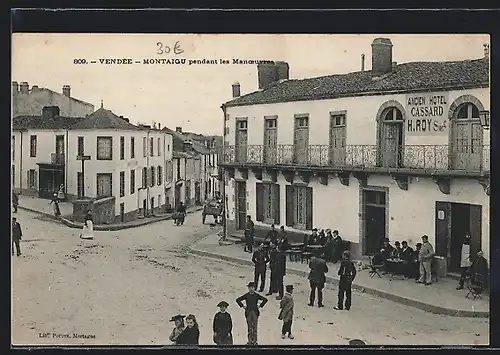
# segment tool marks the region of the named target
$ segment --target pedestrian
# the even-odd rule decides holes
[[[339,230],[334,230],[333,233],[333,263],[336,263],[341,259],[343,250],[343,241],[339,234]]]
[[[459,290],[463,289],[466,277],[471,265],[472,265],[470,253],[470,242],[471,238],[469,233],[467,232],[464,237],[463,246],[462,244],[461,251],[461,258],[460,262],[461,274],[458,287],[455,289]]]
[[[18,195],[13,191],[12,192],[12,204],[14,209],[14,213],[17,213],[18,209],[19,201]]]
[[[270,246],[269,257],[270,263],[269,261],[270,267],[270,284],[268,293],[265,295],[268,296],[273,294],[278,291],[277,290],[277,276],[276,278],[277,273],[278,253],[278,248],[276,244],[271,244]]]
[[[275,228],[274,224],[272,224],[271,227],[271,229],[269,230],[265,239],[265,241],[269,241],[270,243],[277,244],[278,240],[278,232]]]
[[[414,277],[416,281],[418,281],[420,277],[420,267],[419,258],[418,258],[422,245],[422,243],[417,243],[416,246],[416,248],[413,254],[413,261],[412,265],[413,277]]]
[[[252,257],[252,261],[254,264],[254,281],[257,289],[259,284],[259,278],[261,282],[260,284],[259,293],[264,291],[266,275],[267,264],[269,261],[269,257],[267,252],[264,248],[264,244],[261,244],[255,251]]]
[[[88,210],[86,215],[85,217],[84,224],[81,235],[80,236],[81,239],[88,239],[90,240],[94,238],[93,221],[92,213],[91,210]]]
[[[347,250],[342,253],[342,259],[338,273],[340,277],[339,284],[338,301],[338,305],[334,309],[338,310],[342,310],[344,307],[344,294],[345,296],[345,309],[350,311],[352,300],[351,301],[352,292],[351,287],[354,280],[356,276],[356,268],[354,264],[350,259],[350,252]]]
[[[179,222],[180,225],[183,225],[185,221],[186,213],[186,208],[182,201],[180,201],[178,206],[176,210],[176,218]]]
[[[196,318],[192,313],[186,317],[186,326],[182,332],[178,336],[175,343],[178,345],[199,345],[199,338],[200,334],[199,329]]]
[[[54,193],[51,200],[49,204],[53,204],[53,211],[55,216],[57,217],[61,215],[59,204],[59,200],[57,196],[57,193]]]
[[[247,219],[245,229],[245,246],[244,251],[247,252],[251,253],[253,249],[254,237],[254,223],[252,220],[250,215],[247,215]]]
[[[283,321],[282,332],[281,336],[283,340],[288,335],[288,339],[294,339],[291,330],[293,320],[294,306],[294,300],[292,295],[293,291],[293,285],[286,285],[286,292],[284,296],[280,302],[280,309],[281,309],[279,314],[278,319]]]
[[[401,258],[403,260],[403,264],[402,262],[404,277],[407,279],[413,277],[413,266],[412,268],[414,251],[410,246],[409,248],[407,241],[403,241],[402,243]]]
[[[174,322],[175,326],[170,336],[169,335],[169,340],[174,343],[176,343],[176,340],[179,335],[183,332],[185,327],[184,320],[185,316],[178,314],[180,315],[173,316],[170,321]]]
[[[213,340],[215,344],[220,345],[233,345],[232,328],[232,319],[230,314],[226,311],[229,304],[225,301],[220,301],[217,306],[221,310],[215,314],[213,322]]]
[[[59,202],[63,201],[65,200],[64,185],[65,184],[61,184],[59,187],[59,189],[57,193],[57,198]]]
[[[426,286],[431,285],[432,281],[431,266],[434,255],[434,251],[432,245],[429,243],[427,235],[423,235],[421,239],[422,239],[422,246],[419,253],[420,273],[420,277],[417,283],[424,283]]]
[[[333,261],[334,245],[334,238],[331,230],[329,229],[328,228],[326,232],[327,240],[325,250],[326,254],[325,255],[325,261],[329,262]]]
[[[277,260],[275,264],[276,269],[275,270],[275,278],[276,282],[275,284],[278,295],[275,300],[281,300],[284,295],[284,278],[286,274],[286,255],[285,251],[278,247],[278,251],[276,255],[277,256]]]
[[[17,256],[21,256],[20,242],[22,238],[22,234],[21,227],[19,223],[15,217],[13,217],[12,220],[12,255],[14,255],[14,247],[16,250],[16,254]]]
[[[286,231],[285,232],[284,226],[281,226],[280,229],[279,234],[278,247],[285,252],[290,249],[290,247]]]
[[[257,345],[257,341],[258,337],[257,335],[258,329],[258,320],[260,313],[259,308],[263,308],[268,301],[266,298],[255,292],[255,286],[256,286],[254,282],[249,282],[247,286],[249,291],[235,300],[240,307],[245,309],[245,315],[247,323],[248,333],[248,340],[247,345]],[[243,301],[246,301],[244,306]],[[260,306],[258,303],[260,300]]]
[[[310,295],[309,299],[310,301],[308,305],[312,307],[314,305],[316,294],[316,289],[318,294],[318,306],[319,308],[323,307],[323,294],[322,292],[326,281],[326,277],[325,275],[328,271],[328,267],[324,258],[324,254],[319,254],[312,257],[309,263],[310,272],[308,277],[310,286]]]

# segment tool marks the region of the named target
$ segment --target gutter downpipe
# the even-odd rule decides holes
[[[221,196],[223,201],[223,238],[225,241],[227,238],[227,219],[228,209],[226,195],[226,172],[224,167],[220,167],[222,168],[222,192]],[[221,104],[221,108],[223,112],[223,131],[222,154],[222,162],[224,162],[225,144],[225,138],[226,134],[225,130],[226,124],[225,125],[226,119],[226,108],[225,104]],[[217,163],[220,164],[220,162]]]
[[[23,132],[21,129],[20,132],[20,170],[19,174],[20,178],[20,192],[22,192],[23,184],[22,186],[23,178],[22,180],[23,166]],[[39,181],[37,181],[37,185],[39,189]],[[14,190],[15,188],[15,180],[14,182]],[[38,179],[39,177],[39,172],[38,174]],[[14,165],[15,167],[15,162]]]
[[[64,175],[65,173],[64,186],[64,191],[66,199],[67,201],[68,191],[68,183],[67,185],[68,179],[68,170],[69,148],[69,131],[70,130],[66,129],[66,140],[65,159],[65,170]],[[85,189],[85,181],[82,181],[83,189]],[[83,173],[82,175],[82,179],[84,179]]]
[[[147,178],[146,184],[147,182],[146,191],[146,216],[150,217],[150,215],[149,211],[152,210],[152,205],[150,209],[148,207],[150,203],[150,186],[152,182],[153,178],[152,174],[150,169],[149,162],[151,147],[149,147],[150,143],[150,135],[151,129],[148,129],[147,136],[146,146],[150,148],[146,150],[146,160],[147,170],[146,177],[149,175],[151,178],[151,183],[150,183]]]

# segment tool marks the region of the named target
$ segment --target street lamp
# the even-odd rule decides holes
[[[484,130],[485,129],[489,129],[490,125],[490,113],[488,110],[484,110],[479,112],[480,123]]]

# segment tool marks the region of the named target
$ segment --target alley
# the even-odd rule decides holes
[[[179,313],[196,315],[201,331],[200,344],[213,345],[211,323],[219,301],[227,300],[234,324],[233,336],[236,344],[246,344],[246,324],[243,313],[233,300],[246,291],[246,283],[254,277],[251,268],[187,254],[187,246],[211,232],[208,225],[202,227],[200,213],[188,215],[185,226],[175,227],[170,220],[142,227],[113,232],[96,232],[95,241],[85,243],[78,238],[79,230],[69,228],[31,213],[20,211],[17,217],[23,229],[22,256],[13,258],[13,345],[51,344],[114,345],[120,344],[143,345],[166,345],[173,325],[169,321],[171,316]],[[259,326],[259,344],[346,344],[350,338],[361,338],[369,344],[407,345],[412,344],[487,344],[489,335],[488,319],[472,319],[440,316],[382,299],[355,292],[352,311],[333,311],[336,291],[328,288],[325,293],[325,309],[306,307],[308,287],[307,281],[297,276],[287,275],[285,282],[295,284],[295,319],[293,327],[295,340],[281,340],[278,302],[272,298],[263,310]],[[55,338],[54,334],[64,335],[81,334],[81,339]]]

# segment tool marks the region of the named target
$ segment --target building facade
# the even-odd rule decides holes
[[[226,213],[228,233],[244,228],[245,215],[251,215],[257,226],[282,225],[289,231],[308,233],[313,227],[338,229],[343,239],[351,242],[351,251],[357,256],[376,253],[384,237],[392,242],[405,240],[414,247],[422,235],[428,235],[438,255],[446,258],[449,272],[459,271],[460,249],[466,231],[471,234],[473,251],[482,250],[489,255],[489,189],[490,153],[488,123],[490,102],[488,58],[456,62],[426,62],[398,64],[392,62],[392,45],[389,39],[376,39],[372,45],[372,70],[303,80],[288,80],[288,66],[282,63],[259,65],[259,91],[235,98],[222,106],[226,121],[224,155]]]

